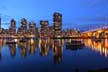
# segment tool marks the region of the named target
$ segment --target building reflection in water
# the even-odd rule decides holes
[[[53,53],[54,63],[61,63],[62,61],[62,50],[63,52],[62,44],[62,40],[60,39],[54,39],[54,45],[52,49],[53,49]]]
[[[48,56],[49,48],[49,46],[48,39],[40,39],[39,42],[40,54],[42,56]]]
[[[17,45],[20,50],[20,53],[22,57],[26,57],[28,53],[31,54],[35,54],[37,49],[38,48],[39,48],[40,56],[48,56],[49,52],[49,50],[52,50],[53,57],[54,63],[60,63],[62,62],[62,58],[63,48],[65,44],[63,43],[70,42],[71,42],[71,39],[67,40],[57,39],[41,39],[37,40],[33,39],[30,39],[24,42],[20,42],[20,39],[17,40]],[[101,41],[95,41],[91,39],[85,39],[84,42],[84,44],[86,47],[96,51],[100,52],[100,55],[105,55],[103,56],[108,57],[108,39],[101,39]],[[16,44],[8,44],[9,50],[10,50],[10,54],[12,57],[16,56]],[[4,45],[5,47],[5,40],[1,39],[0,40],[0,59],[2,59],[2,49]]]
[[[8,44],[10,50],[10,54],[12,57],[16,55],[16,44]]]
[[[36,41],[34,39],[30,39],[29,42],[28,46],[29,44],[28,48],[29,46],[29,53],[31,54],[35,54],[36,50]]]
[[[4,44],[3,39],[0,39],[0,61],[2,58],[2,48]]]
[[[18,44],[18,48],[22,49],[21,50],[21,55],[22,57],[26,57],[27,55],[28,42],[20,42],[18,39],[18,43],[16,44]]]
[[[90,39],[86,40],[84,40],[85,46],[92,49],[93,50],[100,52],[100,55],[105,55],[103,56],[108,57],[108,39],[101,39],[101,41],[97,42],[98,41],[94,41]]]

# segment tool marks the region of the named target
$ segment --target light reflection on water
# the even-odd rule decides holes
[[[2,66],[7,68],[11,65],[15,66],[19,66],[20,67],[21,65],[17,63],[21,63],[25,64],[23,65],[26,70],[28,63],[30,64],[29,67],[33,68],[34,71],[36,69],[32,67],[35,66],[37,66],[41,68],[41,67],[50,68],[48,67],[54,68],[56,63],[57,65],[57,67],[61,69],[65,68],[69,70],[72,69],[74,70],[78,68],[79,69],[88,69],[86,70],[93,69],[97,69],[104,68],[108,67],[108,61],[107,63],[108,57],[108,40],[106,39],[101,40],[101,42],[97,42],[90,39],[87,39],[83,40],[85,46],[80,48],[72,49],[74,47],[70,47],[70,49],[68,49],[66,47],[66,42],[71,42],[71,38],[70,40],[59,40],[47,39],[45,40],[41,39],[37,40],[31,39],[26,42],[20,42],[20,40],[17,40],[17,44],[5,44],[5,40],[0,39],[0,67],[2,67]],[[36,61],[34,60],[36,60],[39,61],[35,64]],[[2,68],[4,72],[5,69]],[[40,66],[43,65],[45,66]],[[0,70],[1,72],[1,68]],[[98,60],[99,59],[101,60]],[[9,62],[11,63],[8,63]],[[97,64],[99,65],[96,65]]]
[[[100,52],[100,55],[104,54],[105,58],[106,57],[108,56],[108,39],[101,39],[101,42],[97,42],[93,41],[90,39],[86,40],[83,40],[86,42],[84,42],[86,47],[87,47],[95,51]]]

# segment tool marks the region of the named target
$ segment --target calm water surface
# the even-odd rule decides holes
[[[41,71],[42,72],[59,72],[57,71],[66,72],[73,72],[77,71],[81,72],[85,72],[89,70],[94,70],[99,69],[108,68],[108,40],[106,39],[104,39],[99,42],[92,41],[91,39],[87,39],[83,40],[85,46],[79,47],[78,48],[70,47],[67,48],[66,46],[66,42],[71,42],[71,40],[49,40],[51,39],[43,40],[41,39],[37,40],[31,39],[26,42],[19,42],[19,40],[17,40],[17,44],[5,44],[5,40],[0,39],[0,72],[34,72],[38,71],[37,72]]]

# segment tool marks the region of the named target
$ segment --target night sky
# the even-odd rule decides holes
[[[7,22],[12,18],[13,18],[17,21],[19,22],[21,18],[26,18],[30,21],[35,21],[39,26],[39,20],[49,20],[50,24],[52,23],[52,15],[54,12],[58,12],[62,14],[63,14],[63,27],[65,28],[69,27],[68,28],[74,27],[72,26],[76,27],[80,26],[81,27],[87,26],[91,26],[91,24],[97,25],[101,24],[102,25],[107,24],[108,18],[108,0],[0,0],[0,13],[3,19],[2,18],[2,22]],[[4,26],[3,24],[2,26]]]

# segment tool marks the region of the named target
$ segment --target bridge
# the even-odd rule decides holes
[[[108,38],[108,25],[106,26],[105,26],[98,28],[93,29],[83,32],[82,33],[82,37],[84,37],[87,38],[85,37],[94,38],[92,37],[99,38]]]

